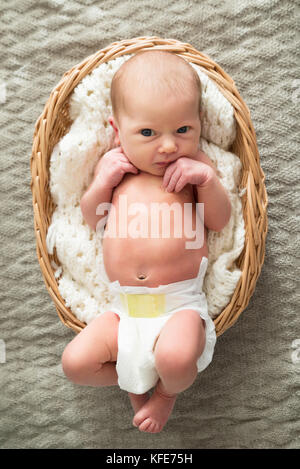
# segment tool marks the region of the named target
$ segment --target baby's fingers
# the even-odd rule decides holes
[[[164,174],[162,185],[162,188],[165,189],[166,189],[169,184],[170,181],[173,174],[176,170],[176,165],[175,163],[171,163],[167,168]]]
[[[184,188],[187,183],[187,181],[186,179],[182,174],[177,181],[174,189],[176,191],[174,192],[179,192]]]
[[[136,174],[138,174],[139,171],[138,170],[135,166],[128,162],[122,162],[122,167],[125,173],[126,172],[130,172]]]
[[[168,192],[173,192],[180,178],[181,174],[181,172],[179,168],[176,168],[174,172],[173,172],[169,181],[168,185],[167,185],[165,190]]]

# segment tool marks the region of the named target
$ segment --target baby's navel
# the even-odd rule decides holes
[[[147,277],[147,275],[143,273],[138,273],[137,276],[138,279],[141,280],[145,280]]]

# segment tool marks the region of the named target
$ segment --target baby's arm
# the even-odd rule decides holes
[[[227,192],[219,180],[216,173],[212,171],[211,177],[202,185],[198,185],[196,186],[199,202],[204,203],[204,223],[207,228],[219,232],[228,224],[231,214],[231,204]]]
[[[175,163],[170,164],[165,173],[163,183],[163,187],[168,191],[174,191],[179,192],[188,183],[192,184],[196,186],[197,194],[199,203],[204,203],[204,224],[209,230],[220,231],[227,225],[231,215],[231,205],[228,194],[217,176],[216,170],[212,162],[206,154],[201,151],[199,151],[195,159],[184,157],[179,158]]]
[[[107,215],[97,215],[96,210],[99,204],[111,202],[113,190],[120,182],[126,172],[130,172],[137,174],[138,170],[129,161],[122,151],[123,150],[119,147],[106,153],[100,160],[95,169],[93,181],[81,199],[80,205],[83,216],[85,220],[92,229],[95,230],[100,219]]]
[[[204,203],[204,216],[205,226],[209,229],[219,232],[228,224],[231,214],[231,204],[226,190],[218,178],[215,166],[208,156],[203,152],[200,149],[197,154],[197,160],[211,167],[213,171],[208,174],[207,181],[200,185],[195,186],[197,189],[198,201]]]
[[[113,189],[101,182],[97,180],[97,177],[95,177],[92,182],[87,191],[86,191],[81,199],[80,205],[83,217],[89,226],[94,230],[96,230],[97,222],[105,215],[96,215],[96,209],[99,204],[106,202],[110,202],[112,197],[112,193]]]

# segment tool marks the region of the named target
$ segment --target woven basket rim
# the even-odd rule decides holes
[[[241,200],[245,225],[245,245],[237,261],[242,273],[230,302],[214,320],[217,336],[221,335],[236,322],[242,312],[247,306],[254,291],[265,258],[265,246],[268,226],[267,215],[268,200],[265,184],[265,176],[260,165],[260,160],[255,133],[249,110],[239,93],[232,78],[215,62],[208,56],[191,45],[174,39],[165,39],[155,36],[144,36],[114,42],[103,49],[99,50],[68,70],[50,94],[43,111],[35,123],[30,164],[31,170],[31,185],[37,256],[46,287],[55,305],[59,317],[63,324],[77,332],[81,331],[85,326],[66,305],[58,289],[58,284],[54,274],[53,261],[59,265],[59,260],[56,255],[49,255],[46,246],[46,236],[54,208],[49,188],[49,161],[53,147],[67,131],[71,123],[68,108],[69,97],[79,82],[96,67],[105,62],[127,54],[137,53],[142,50],[157,49],[167,50],[183,57],[199,66],[214,82],[225,97],[233,105],[237,128],[237,135],[231,150],[240,157],[242,165],[242,173],[240,189],[247,188]]]

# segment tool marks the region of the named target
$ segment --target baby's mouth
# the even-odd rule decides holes
[[[163,161],[155,163],[155,165],[159,166],[160,167],[165,167],[169,165],[175,161],[176,161],[177,158],[174,159],[169,161]]]

